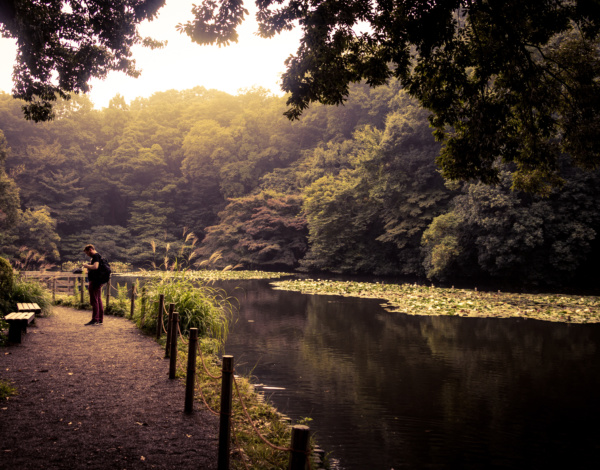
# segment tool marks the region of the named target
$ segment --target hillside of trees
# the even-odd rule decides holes
[[[499,166],[500,183],[494,186],[470,182],[444,181],[435,164],[441,145],[433,139],[427,113],[395,82],[373,89],[365,85],[354,85],[345,106],[311,106],[297,122],[285,118],[286,100],[255,88],[234,96],[200,87],[189,90],[164,92],[128,103],[117,94],[106,109],[95,110],[85,95],[57,103],[54,121],[36,124],[23,118],[22,102],[0,92],[0,254],[19,268],[36,269],[84,259],[82,249],[89,242],[112,261],[122,261],[146,269],[177,257],[184,243],[195,248],[185,250],[185,262],[194,267],[210,257],[219,258],[216,266],[241,265],[246,268],[371,275],[406,276],[449,282],[474,279],[518,286],[554,286],[593,285],[599,278],[595,268],[600,261],[600,171],[582,171],[572,166],[568,155],[561,156],[561,175],[566,184],[543,196],[513,190],[512,168]]]

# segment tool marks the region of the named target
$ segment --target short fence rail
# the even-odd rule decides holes
[[[56,294],[63,294],[76,296],[79,295],[83,304],[84,300],[84,292],[88,291],[89,283],[86,273],[74,273],[54,271],[21,271],[19,274],[20,278],[26,281],[30,280],[34,280],[46,287],[52,294],[53,301],[56,301]],[[108,306],[110,299],[110,290],[112,286],[110,278],[108,282],[102,289],[106,289],[106,302],[105,307]]]
[[[65,272],[43,271],[23,271],[19,273],[22,280],[35,280],[44,285],[55,294],[55,293],[74,295],[78,292],[83,280],[83,284],[87,288],[88,282],[85,274],[69,273]]]

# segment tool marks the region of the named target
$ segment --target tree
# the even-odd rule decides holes
[[[246,267],[267,267],[271,269],[294,269],[306,251],[306,220],[300,214],[302,199],[299,195],[286,195],[270,191],[266,191],[258,194],[241,198],[231,199],[226,207],[219,215],[219,224],[208,228],[199,253],[207,259],[219,251],[222,257],[220,262],[235,265],[240,264]]]
[[[304,34],[297,53],[286,61],[287,69],[282,81],[283,90],[289,93],[287,116],[295,119],[313,102],[340,104],[348,97],[350,83],[364,80],[370,85],[378,87],[394,76],[433,114],[431,118],[438,139],[445,142],[438,161],[445,177],[456,179],[479,179],[486,183],[500,183],[497,159],[515,163],[513,183],[516,187],[548,193],[550,186],[561,184],[558,160],[561,153],[568,152],[576,164],[587,169],[597,168],[600,162],[600,141],[596,137],[600,129],[600,4],[594,0],[539,0],[528,2],[516,0],[371,1],[367,0],[303,0],[284,2],[277,0],[257,0],[260,35],[269,37],[300,24]],[[226,44],[237,39],[236,29],[247,13],[240,0],[206,1],[195,8],[196,19],[180,27],[199,44]]]
[[[60,260],[58,245],[60,238],[56,231],[56,221],[51,217],[49,208],[44,206],[33,209],[28,209],[22,212],[19,224],[17,228],[18,232],[18,240],[21,245],[18,252],[13,254],[16,260],[16,264],[23,270],[32,269],[39,269],[45,267],[51,266]]]
[[[5,163],[8,151],[6,141],[2,130],[0,130],[0,253],[5,253],[11,251],[9,247],[16,241],[16,234],[14,228],[18,221],[20,213],[20,206],[19,189],[12,178],[8,176],[5,170]]]
[[[495,187],[480,184],[466,184],[461,193],[453,200],[454,209],[448,213],[437,217],[423,235],[425,262],[428,277],[442,280],[459,277],[503,279],[514,283],[534,285],[565,285],[588,269],[590,273],[595,273],[598,259],[598,234],[600,230],[600,212],[597,202],[599,196],[598,183],[600,172],[587,172],[571,169],[565,171],[566,182],[562,191],[555,191],[547,198],[511,190],[512,177],[508,169],[501,172],[502,184]]]
[[[137,25],[145,19],[153,20],[166,0],[88,0],[84,2],[75,0],[49,0],[42,2],[27,0],[5,0],[0,3],[0,31],[3,36],[16,39],[18,48],[17,63],[14,69],[14,96],[28,102],[23,107],[26,118],[36,121],[45,121],[53,118],[53,104],[58,96],[68,98],[71,92],[89,92],[88,80],[93,77],[104,78],[110,70],[121,71],[136,78],[140,73],[136,68],[130,50],[133,45],[140,44],[151,47],[160,47],[161,43],[139,35]]]

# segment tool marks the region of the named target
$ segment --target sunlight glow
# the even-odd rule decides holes
[[[137,97],[147,97],[156,92],[173,89],[180,90],[203,86],[208,89],[217,89],[232,94],[258,85],[276,94],[282,94],[280,87],[281,75],[285,69],[284,60],[296,52],[300,37],[300,31],[286,32],[271,39],[263,39],[254,34],[258,29],[254,16],[256,11],[254,3],[248,7],[250,15],[239,29],[239,43],[224,47],[195,45],[186,35],[179,34],[175,28],[178,23],[184,23],[192,18],[191,9],[195,0],[169,0],[154,22],[146,22],[140,25],[140,34],[160,40],[168,40],[166,48],[153,50],[136,45],[132,50],[138,68],[142,70],[142,75],[137,79],[128,77],[122,73],[113,72],[104,80],[94,79],[89,82],[93,89],[89,95],[96,108],[106,107],[113,96],[122,94],[128,102]],[[12,88],[12,68],[16,52],[15,41],[0,37],[0,90],[10,93]]]

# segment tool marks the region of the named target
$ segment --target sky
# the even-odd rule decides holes
[[[158,18],[152,22],[141,23],[139,31],[142,37],[149,36],[159,40],[168,40],[168,45],[164,49],[153,50],[136,46],[132,50],[138,69],[142,69],[142,75],[136,79],[119,72],[111,72],[105,80],[93,79],[90,83],[92,89],[89,95],[96,108],[107,107],[110,99],[119,93],[129,102],[137,97],[148,97],[156,92],[173,89],[182,90],[200,86],[210,89],[217,89],[231,94],[255,86],[261,86],[276,94],[281,94],[280,85],[281,74],[285,71],[284,59],[296,52],[300,37],[299,30],[284,33],[269,39],[261,39],[254,33],[258,30],[251,7],[255,7],[253,2],[246,0],[246,8],[251,11],[245,22],[238,28],[239,42],[226,47],[201,46],[192,42],[188,37],[177,32],[175,28],[178,23],[185,23],[192,18],[191,8],[193,3],[199,4],[199,0],[167,0],[166,6],[161,9]],[[15,41],[0,37],[0,90],[10,93],[12,88],[12,70],[16,53]]]

